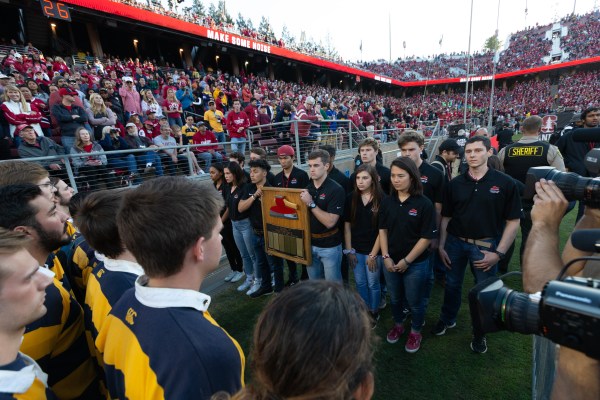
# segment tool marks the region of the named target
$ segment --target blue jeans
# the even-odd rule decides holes
[[[339,245],[329,248],[324,248],[313,246],[311,246],[312,252],[312,264],[307,267],[307,271],[310,279],[324,279],[326,280],[342,282],[341,267],[342,247],[340,243]]]
[[[370,311],[378,311],[381,300],[381,290],[379,277],[381,268],[383,267],[381,257],[376,257],[376,268],[374,272],[370,271],[367,265],[368,255],[356,253],[357,263],[354,269],[355,282],[357,290],[360,296],[365,302]]]
[[[411,329],[416,332],[420,332],[422,328],[424,320],[426,308],[425,299],[427,291],[427,287],[431,274],[429,259],[420,262],[411,264],[404,273],[394,272],[390,272],[385,268],[383,268],[386,278],[388,289],[390,293],[392,313],[395,323],[399,324],[403,323],[406,318],[404,307],[404,300],[406,300],[407,305],[411,312]]]
[[[261,287],[271,288],[271,271],[273,271],[275,280],[275,287],[273,288],[276,292],[280,292],[283,288],[284,284],[283,279],[283,260],[280,258],[272,256],[266,253],[264,235],[255,234],[255,240],[254,247],[256,258],[256,263],[257,267],[256,271],[257,279],[262,281]]]
[[[246,146],[247,139],[245,138],[231,138],[231,146],[232,152],[238,152],[244,155]]]
[[[226,142],[226,137],[224,132],[212,132],[214,133],[218,143],[222,145]]]
[[[161,159],[157,152],[151,151],[141,153],[136,153],[136,161],[141,164],[144,169],[147,164],[152,164],[152,166],[156,168],[156,175],[160,176],[164,176],[164,171],[162,165]]]
[[[61,143],[65,151],[65,155],[70,153],[70,149],[74,146],[75,141],[75,137],[73,136],[61,136]]]
[[[180,126],[181,128],[183,125],[182,119],[180,116],[176,118],[168,117],[168,120],[169,126],[176,125]]]
[[[108,158],[108,165],[109,169],[122,169],[120,170],[126,169],[129,174],[138,174],[137,163],[135,157],[132,153],[128,155],[124,155],[115,157]],[[138,177],[135,182],[137,184],[141,183],[141,181]]]
[[[203,152],[197,153],[196,157],[197,157],[198,161],[204,161],[206,165],[204,169],[205,172],[208,173],[213,159],[214,158],[217,163],[221,163],[223,160],[223,155],[217,151],[215,151],[213,155],[209,152]]]
[[[232,221],[233,232],[234,240],[239,250],[242,257],[243,265],[245,274],[249,277],[252,277],[254,273],[254,267],[256,263],[256,257],[254,249],[255,236],[249,219],[247,218],[236,221]]]
[[[446,270],[446,281],[444,295],[444,301],[442,307],[440,318],[446,325],[450,325],[454,323],[461,305],[462,297],[462,286],[467,264],[483,259],[484,255],[480,250],[488,250],[477,245],[465,242],[449,233],[445,245],[445,249],[451,262],[451,269]],[[486,272],[477,268],[473,268],[476,284],[496,275],[497,269],[497,264]],[[496,240],[490,240],[492,246],[489,251],[493,251],[496,247]]]

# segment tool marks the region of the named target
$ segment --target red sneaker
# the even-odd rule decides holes
[[[404,333],[404,329],[403,325],[397,324],[395,324],[391,330],[388,333],[386,338],[388,343],[393,344],[397,342],[402,334]]]
[[[419,333],[415,333],[411,332],[408,337],[408,338],[407,342],[405,346],[405,350],[410,353],[414,353],[418,351],[420,348],[421,341],[423,336]]]

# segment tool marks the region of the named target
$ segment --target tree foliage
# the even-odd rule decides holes
[[[486,39],[486,40],[483,47],[484,51],[488,51],[495,52],[499,50],[502,44],[500,40],[498,38],[497,34],[496,34]]]

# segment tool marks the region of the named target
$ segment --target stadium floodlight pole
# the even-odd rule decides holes
[[[468,98],[469,87],[470,59],[471,37],[472,31],[473,4],[474,0],[471,0],[470,20],[469,35],[468,47],[467,60],[467,69],[466,78],[465,97],[464,108],[463,123],[466,125],[467,114]]]
[[[488,122],[487,129],[491,136],[492,131],[493,115],[494,98],[495,84],[495,79],[497,64],[499,57],[499,48],[496,48],[494,53],[493,60],[493,66],[491,88],[490,100]],[[496,43],[499,47],[498,37],[499,21],[500,4],[501,0],[498,0],[497,21],[497,25],[495,33]]]

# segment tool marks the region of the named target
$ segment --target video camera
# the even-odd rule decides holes
[[[533,167],[529,169],[527,173],[523,198],[531,201],[536,193],[535,188],[535,183],[542,179],[551,180],[555,182],[558,187],[563,193],[566,199],[570,201],[583,201],[585,205],[594,208],[600,208],[600,177],[596,177],[600,174],[600,148],[593,148],[586,155],[584,159],[585,166],[590,175],[596,178],[587,177],[583,177],[575,173],[570,172],[568,173],[559,171],[551,167]],[[577,129],[572,131],[573,141],[578,142],[600,143],[600,128],[591,128],[587,129]]]
[[[514,272],[498,277],[491,278],[473,287],[469,293],[469,304],[474,329],[484,333],[490,333],[504,330],[526,334],[536,334],[547,338],[553,342],[584,353],[589,357],[600,360],[600,286],[600,279],[569,277],[562,279],[564,273],[572,263],[583,259],[600,261],[599,257],[585,257],[573,260],[564,267],[556,280],[549,281],[540,294],[529,294],[515,291],[505,286],[502,280],[506,276],[519,273]],[[583,251],[600,252],[600,229],[575,231],[570,238],[574,246]]]

